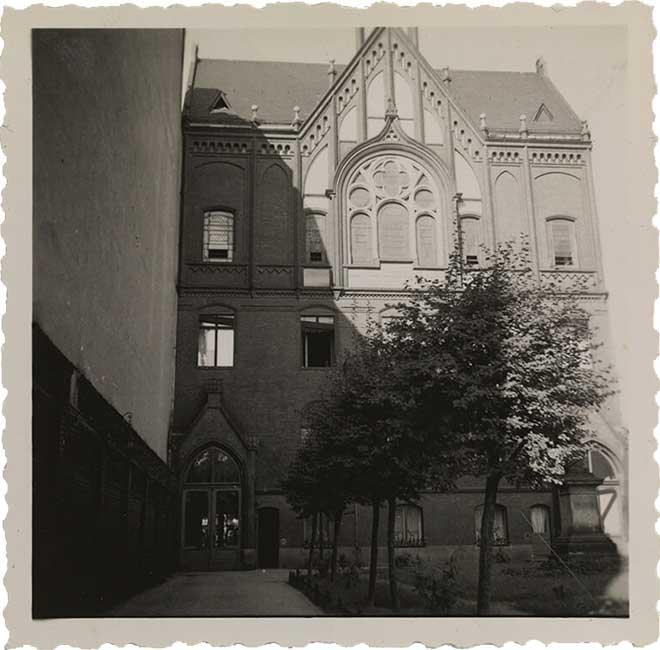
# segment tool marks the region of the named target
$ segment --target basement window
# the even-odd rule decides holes
[[[334,317],[330,315],[303,315],[301,321],[303,368],[309,368],[329,367],[332,365],[334,350]]]

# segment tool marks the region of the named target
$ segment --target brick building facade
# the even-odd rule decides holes
[[[364,330],[369,315],[382,319],[395,315],[390,305],[406,298],[404,283],[415,276],[442,278],[457,223],[463,231],[465,263],[480,265],[480,243],[490,247],[525,233],[531,242],[534,271],[541,282],[557,282],[566,293],[577,293],[608,353],[608,321],[590,157],[591,135],[549,79],[540,60],[532,73],[434,70],[418,50],[416,29],[379,28],[366,35],[357,29],[356,55],[347,65],[197,60],[184,108],[184,156],[174,417],[169,443],[169,460],[178,477],[180,502],[180,561],[184,567],[294,566],[302,560],[308,529],[287,507],[279,483],[300,442],[304,407],[318,396],[328,369]],[[425,494],[418,504],[401,504],[397,524],[400,546],[439,556],[458,546],[474,550],[482,486],[478,480],[464,480],[452,494]],[[596,514],[582,532],[605,533],[624,550],[626,537],[626,438],[615,400],[594,417],[601,445],[588,456],[589,477],[581,494]],[[530,555],[541,536],[551,543],[568,537],[579,527],[572,497],[583,488],[541,491],[504,488],[501,492],[496,526],[500,543],[513,554]],[[347,511],[341,544],[369,546],[369,511],[356,507]]]

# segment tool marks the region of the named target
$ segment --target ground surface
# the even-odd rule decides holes
[[[219,572],[190,572],[174,574],[162,584],[136,595],[107,612],[105,616],[130,617],[175,617],[198,616],[228,617],[243,616],[322,616],[323,612],[309,601],[302,593],[287,584],[288,571],[275,569],[263,571]]]

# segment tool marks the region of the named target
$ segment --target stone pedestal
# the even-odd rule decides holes
[[[586,470],[581,468],[572,470],[567,474],[559,491],[560,523],[560,533],[554,544],[556,550],[561,554],[585,554],[616,555],[618,550],[612,541],[603,531],[599,508],[597,488],[602,481]]]

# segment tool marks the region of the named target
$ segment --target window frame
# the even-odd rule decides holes
[[[216,206],[203,209],[202,215],[202,262],[206,264],[236,264],[236,211],[222,206]],[[213,215],[219,215],[231,222],[229,242],[227,258],[213,258],[209,256],[210,246],[210,233],[207,229],[207,220]]]
[[[568,215],[553,215],[546,218],[546,236],[548,243],[548,249],[550,268],[557,270],[575,270],[580,268],[579,262],[576,232],[576,219]],[[571,264],[557,264],[554,237],[553,224],[557,222],[564,222],[569,224],[569,241],[571,248]]]
[[[197,322],[197,337],[196,356],[197,354],[196,367],[199,369],[208,370],[229,369],[236,367],[237,320],[235,311],[224,308],[220,308],[212,312],[208,312],[199,314]],[[199,349],[199,342],[203,322],[212,323],[212,319],[219,319],[222,318],[232,318],[232,326],[231,331],[233,332],[232,345],[232,360],[231,365],[217,365],[218,349],[218,338],[217,333],[219,329],[229,329],[227,328],[219,328],[218,323],[214,323],[214,363],[213,365],[204,365],[200,364]]]
[[[336,313],[325,308],[313,309],[314,308],[298,313],[298,321],[300,336],[299,347],[301,358],[300,364],[302,369],[307,370],[323,370],[329,368],[334,367],[335,363],[336,349]],[[304,328],[304,322],[311,322],[303,320],[311,318],[332,318],[332,335],[330,349],[330,363],[326,366],[312,366],[306,365],[306,334]],[[314,321],[320,324],[319,320]]]
[[[505,505],[498,503],[494,505],[496,510],[500,510],[503,514],[505,536],[504,540],[493,540],[492,546],[509,546],[511,543],[508,518],[508,511]],[[481,516],[479,519],[479,529],[476,525],[476,515],[475,518],[475,527],[474,531],[475,537],[475,545],[480,547],[481,543],[480,537],[481,529]],[[475,515],[477,511],[481,509],[482,517],[483,513],[484,504],[482,503],[475,507],[474,511]]]
[[[420,548],[426,546],[424,531],[424,512],[422,507],[417,504],[407,502],[407,503],[396,504],[396,513],[401,512],[402,514],[401,518],[403,527],[404,528],[403,533],[404,539],[397,541],[396,522],[394,531],[395,537],[394,546],[397,548]],[[408,528],[405,522],[405,516],[406,510],[415,509],[419,514],[419,518],[420,536],[416,543],[409,541],[407,534]]]
[[[479,248],[483,242],[483,234],[481,231],[481,215],[470,213],[459,215],[459,231],[461,246],[461,263],[468,268],[479,268],[482,264]],[[468,263],[467,258],[468,256],[465,251],[465,235],[463,225],[465,221],[475,222],[476,247],[477,251],[475,256],[477,261]]]
[[[329,267],[329,263],[327,247],[324,239],[324,235],[327,228],[327,211],[320,209],[313,209],[309,208],[304,210],[304,259],[303,266],[308,267]],[[311,219],[316,219],[320,217],[322,220],[323,228],[319,229],[321,248],[321,260],[312,260],[309,248],[308,232],[308,224]]]

